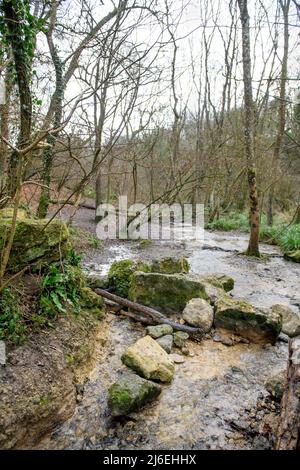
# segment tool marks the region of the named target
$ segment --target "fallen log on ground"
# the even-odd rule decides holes
[[[289,357],[287,375],[287,386],[283,395],[281,406],[281,411],[277,433],[275,447],[276,450],[300,450],[300,336],[299,336],[289,341]]]
[[[124,312],[124,315],[128,313],[131,317],[139,321],[143,322],[143,318],[151,317],[152,324],[161,324],[163,323],[172,326],[174,330],[183,331],[189,334],[192,338],[199,339],[203,338],[203,332],[200,328],[196,328],[189,326],[180,324],[167,318],[160,312],[149,307],[130,301],[127,299],[123,298],[99,288],[95,288],[94,291],[106,299],[135,311],[143,314],[143,317],[141,317],[137,315],[130,315],[132,312]]]

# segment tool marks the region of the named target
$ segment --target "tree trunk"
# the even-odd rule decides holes
[[[276,450],[300,450],[300,336],[299,336],[289,341],[289,357],[287,377],[287,386],[282,399],[281,407],[281,411],[275,447]]]
[[[250,256],[260,257],[259,248],[259,231],[260,221],[259,204],[257,188],[255,163],[254,160],[254,112],[252,90],[251,63],[250,40],[250,34],[249,17],[247,4],[247,0],[238,0],[240,12],[240,17],[242,28],[242,45],[243,67],[244,97],[244,132],[245,150],[247,165],[247,175],[249,188],[250,204],[250,238],[248,248],[246,253]]]
[[[48,45],[55,70],[56,85],[53,98],[55,108],[53,122],[53,128],[57,129],[60,127],[62,119],[62,109],[64,93],[63,64],[57,52],[57,50],[53,42],[52,35],[56,20],[57,8],[57,4],[55,4],[52,11],[51,20],[51,24],[47,34]],[[48,136],[47,141],[50,147],[46,149],[43,154],[43,172],[42,177],[43,185],[39,202],[38,215],[41,218],[45,218],[47,214],[51,196],[50,192],[52,165],[53,167],[54,149],[58,134],[57,131]]]
[[[5,101],[1,108],[0,118],[1,122],[0,128],[1,136],[5,138],[9,142],[9,114],[10,110],[11,94],[13,86],[12,84],[13,80],[12,74],[12,70],[10,65],[8,65],[6,70],[4,83],[5,87]],[[0,139],[0,175],[6,177],[8,170],[8,161],[10,152],[8,146]]]
[[[200,339],[203,337],[203,331],[199,328],[191,327],[187,325],[182,325],[175,322],[167,318],[160,312],[156,310],[121,297],[99,288],[94,288],[95,292],[101,296],[114,302],[118,304],[129,308],[133,310],[142,313],[144,316],[152,318],[153,324],[159,324],[163,323],[168,324],[176,330],[183,331],[189,333],[193,337]]]
[[[275,145],[273,155],[273,162],[272,166],[274,169],[274,174],[273,178],[276,180],[277,173],[279,168],[279,161],[283,143],[284,134],[286,118],[286,87],[288,64],[289,42],[289,16],[290,0],[279,0],[279,3],[282,10],[284,21],[284,48],[282,62],[280,84],[279,109],[279,121],[278,125]],[[267,222],[271,227],[273,224],[273,214],[274,192],[275,183],[270,186],[268,205],[268,213]]]
[[[3,0],[2,7],[5,17],[5,21],[7,28],[7,36],[13,55],[16,73],[19,94],[20,112],[20,131],[18,141],[18,146],[20,149],[28,144],[31,135],[32,113],[32,101],[30,87],[30,61],[26,47],[22,26],[23,22],[22,11],[19,11],[11,1]],[[11,155],[9,167],[9,191],[11,196],[14,197],[17,191],[18,179],[17,175],[19,171],[19,162],[20,158],[18,152],[13,151]]]

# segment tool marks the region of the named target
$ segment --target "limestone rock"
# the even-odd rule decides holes
[[[169,354],[171,353],[173,344],[173,338],[172,334],[168,334],[168,335],[161,336],[161,337],[157,339],[158,344]]]
[[[109,389],[108,404],[113,416],[123,416],[138,410],[151,401],[158,397],[161,392],[161,387],[155,383],[144,379],[134,374],[130,374],[126,373],[117,380]]]
[[[272,306],[271,310],[276,313],[282,316],[282,332],[290,337],[292,337],[296,336],[300,334],[300,315],[293,311],[292,309],[285,305],[275,304],[277,305]]]
[[[222,289],[226,292],[228,292],[234,289],[234,279],[231,277],[225,274],[217,274],[219,273],[203,277],[202,279],[206,282],[218,288]]]
[[[257,310],[248,302],[244,300],[235,300],[227,296],[225,296],[216,302],[215,322],[215,327],[231,331],[240,336],[255,342],[262,343],[275,343],[276,340],[281,330],[282,324],[281,314],[273,312],[261,312]]]
[[[131,286],[132,278],[135,271],[139,271],[146,272],[150,271],[149,265],[145,262],[133,260],[129,259],[122,260],[113,262],[109,270],[108,275],[108,283],[109,287],[114,289],[117,295],[125,298],[128,297],[129,290]]]
[[[170,360],[168,355],[160,345],[154,339],[149,336],[145,336],[132,345],[123,353],[122,358],[123,363],[135,371],[140,375],[147,379],[159,380],[163,382],[172,382],[174,371],[174,363]]]
[[[181,313],[189,300],[198,297],[208,299],[203,282],[184,274],[169,274],[151,273],[137,272],[133,274],[131,286],[128,297],[132,300],[147,306],[150,306],[166,314],[177,313]]]
[[[188,273],[190,268],[189,264],[186,258],[182,257],[180,258],[170,257],[165,258],[153,260],[151,264],[151,272],[165,274]]]
[[[195,298],[190,300],[187,304],[183,312],[183,319],[189,324],[193,326],[201,328],[205,333],[209,332],[212,327],[213,323],[214,313],[212,306],[208,302],[203,299],[199,298]]]
[[[48,219],[31,219],[26,217],[22,210],[17,218],[16,229],[12,249],[10,255],[8,267],[10,271],[15,272],[30,264],[38,266],[57,260],[64,256],[70,247],[69,242],[69,233],[65,224],[60,219],[55,219],[49,223]],[[12,220],[11,216],[12,212],[5,208],[5,212],[1,211],[0,218],[0,252],[5,244],[6,238],[11,226]]]
[[[162,324],[160,325],[150,326],[146,327],[146,334],[150,336],[155,339],[165,335],[172,335],[173,331],[173,330],[172,326],[166,324]]]
[[[187,341],[189,337],[188,333],[180,331],[176,331],[173,335],[174,341],[174,343],[177,347],[182,348],[186,346],[186,341]]]

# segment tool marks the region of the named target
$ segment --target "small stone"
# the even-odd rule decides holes
[[[181,348],[185,346],[186,342],[187,341],[189,337],[188,333],[180,331],[176,331],[173,335],[174,340],[174,344],[178,347]]]
[[[174,353],[175,354],[171,354],[170,357],[175,364],[180,364],[185,362],[185,359],[181,355]]]
[[[198,327],[202,329],[204,333],[209,332],[213,325],[214,313],[213,307],[205,300],[200,298],[194,298],[189,301],[186,306],[183,312],[183,319],[189,324],[195,327]]]
[[[167,324],[159,324],[161,325],[150,326],[146,327],[146,335],[148,335],[155,339],[159,338],[166,335],[172,335],[173,331],[173,327]]]
[[[6,346],[4,341],[2,339],[0,342],[0,364],[1,366],[5,366],[6,364]]]
[[[172,349],[173,343],[173,337],[171,333],[170,335],[166,335],[162,336],[156,340],[163,349],[169,354],[170,354]]]
[[[182,347],[181,350],[182,354],[187,355],[185,356],[189,356],[190,353],[188,348],[186,347]]]

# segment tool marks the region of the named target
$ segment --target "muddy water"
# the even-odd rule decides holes
[[[103,335],[108,337],[105,349],[99,351],[99,362],[85,385],[83,397],[78,405],[74,416],[41,442],[39,447],[53,449],[238,449],[267,448],[272,444],[270,436],[275,429],[276,415],[265,411],[263,407],[257,409],[257,401],[268,395],[263,384],[270,375],[286,367],[287,347],[285,342],[263,348],[252,344],[239,344],[229,347],[208,338],[200,344],[189,342],[190,356],[185,357],[185,363],[177,365],[173,384],[164,387],[160,400],[127,419],[111,420],[107,404],[107,390],[124,367],[119,358],[126,347],[144,334],[143,326],[124,318],[108,315],[103,326]],[[156,243],[146,249],[141,249],[138,242],[114,243],[105,245],[101,251],[96,250],[85,257],[84,264],[87,271],[94,273],[105,273],[112,260],[130,257],[148,259],[155,257],[174,255],[184,255],[188,257],[193,271],[197,273],[226,272],[236,279],[235,296],[247,298],[260,307],[267,307],[276,302],[290,304],[296,309],[300,299],[299,292],[300,266],[283,261],[276,249],[264,245],[261,250],[271,255],[268,261],[260,262],[250,260],[237,253],[246,246],[246,239],[243,235],[209,233],[202,248],[192,241],[173,243]],[[270,419],[267,424],[261,425],[266,419]]]

